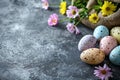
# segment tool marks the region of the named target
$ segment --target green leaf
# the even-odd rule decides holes
[[[100,9],[100,6],[99,5],[95,5],[94,7],[93,5],[93,9]]]
[[[87,8],[83,8],[81,12],[79,14],[81,19],[88,17],[88,9]]]
[[[98,13],[100,10],[101,5],[100,7],[100,5],[96,5],[92,7],[94,8],[92,9],[95,9]]]
[[[86,7],[87,3],[87,0],[77,0],[74,2],[74,6],[76,6],[78,8],[82,8]]]
[[[97,2],[101,7],[103,4],[102,0],[97,0]]]

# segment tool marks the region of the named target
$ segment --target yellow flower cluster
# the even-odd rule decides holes
[[[113,13],[115,12],[113,11],[115,11],[117,6],[116,6],[111,2],[107,1],[106,0],[101,8],[101,11],[103,16],[107,16]]]
[[[66,13],[66,9],[67,5],[66,1],[62,1],[60,4],[60,8],[59,12],[63,15]]]
[[[93,23],[97,23],[99,19],[98,15],[96,14],[98,13],[94,13],[89,16],[89,21]]]
[[[107,16],[113,14],[117,7],[118,6],[115,6],[112,2],[106,1],[104,1],[104,5],[103,3],[102,7],[100,7],[101,11],[103,16]],[[97,23],[99,21],[99,17],[98,17],[97,13],[94,13],[89,16],[89,21],[92,23]]]

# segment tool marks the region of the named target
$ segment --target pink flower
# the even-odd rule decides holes
[[[73,24],[72,23],[68,23],[66,27],[69,32],[72,33],[76,32],[76,34],[79,34],[80,32],[78,28]]]
[[[42,2],[42,8],[46,10],[48,9],[49,5],[48,0],[41,0]]]
[[[58,15],[55,13],[51,15],[50,16],[48,20],[48,24],[49,26],[53,26],[57,25],[58,21]]]
[[[80,32],[80,30],[76,27],[75,26],[76,32],[76,34],[79,34]]]
[[[76,32],[75,31],[75,25],[71,23],[68,23],[66,27],[67,27],[67,30],[72,33]]]
[[[79,15],[79,11],[76,6],[70,6],[68,7],[69,11],[68,9],[67,11],[66,14],[67,12],[67,17],[71,18],[75,18]]]
[[[108,80],[110,76],[111,78],[112,76],[112,72],[109,71],[111,71],[111,67],[110,69],[105,63],[103,67],[99,66],[100,67],[94,67],[98,70],[94,70],[94,75],[101,79],[102,80]]]

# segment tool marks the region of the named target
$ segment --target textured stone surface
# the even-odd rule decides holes
[[[66,23],[62,23],[60,24],[55,28],[49,27],[47,24],[47,20],[50,14],[54,13],[54,12],[58,13],[58,7],[51,7],[51,9],[47,11],[42,9],[41,7],[40,0],[0,0],[0,80],[97,80],[97,79],[93,74],[94,66],[91,66],[86,64],[82,62],[79,58],[80,53],[77,48],[78,43],[82,36],[86,35],[87,34],[92,34],[92,30],[89,29],[83,26],[79,26],[82,32],[82,34],[78,35],[70,34],[65,28]],[[113,80],[118,80],[120,79],[119,74],[120,76],[120,68],[110,63],[106,60],[107,64],[112,68],[114,78],[110,79]],[[50,2],[54,4],[58,4],[58,0],[49,0]],[[64,17],[60,15],[59,15],[62,19]]]

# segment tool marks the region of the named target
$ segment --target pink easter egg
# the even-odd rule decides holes
[[[111,51],[111,50],[117,46],[117,40],[111,36],[107,36],[103,38],[102,38],[100,42],[100,48],[107,56]]]

